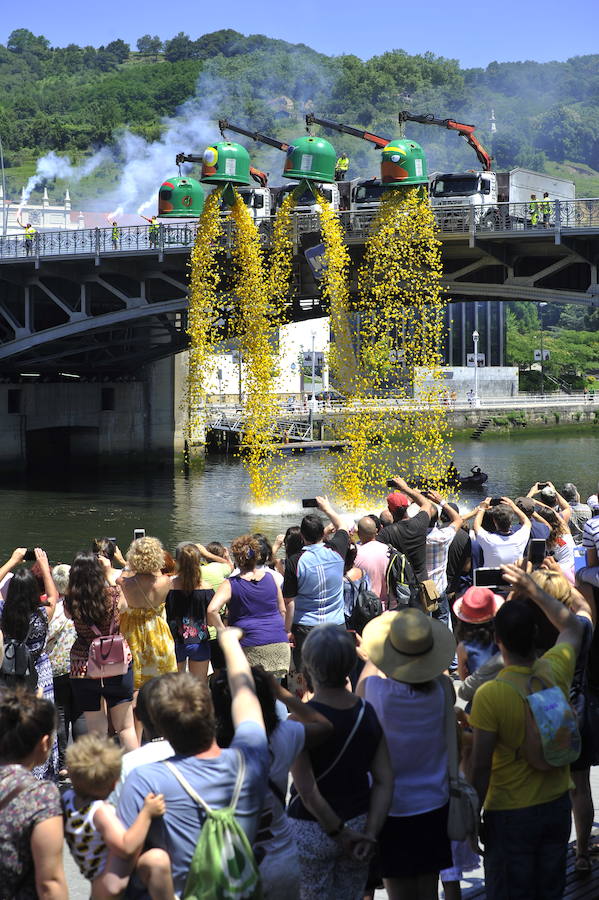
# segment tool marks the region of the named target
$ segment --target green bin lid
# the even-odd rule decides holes
[[[320,137],[308,136],[303,136],[292,142],[288,150],[283,173],[284,177],[297,180],[315,181],[325,183],[331,183],[335,181],[336,151],[330,142]]]
[[[201,182],[208,184],[217,184],[250,185],[250,159],[248,151],[241,145],[235,142],[223,141],[214,144],[206,148],[203,155]]]
[[[387,186],[404,186],[428,184],[427,164],[423,149],[417,142],[404,138],[399,138],[390,142],[382,149],[381,164],[381,182]]]
[[[189,177],[175,176],[164,181],[159,190],[158,201],[158,217],[180,217],[198,218],[203,210],[205,197],[201,184],[195,179]]]

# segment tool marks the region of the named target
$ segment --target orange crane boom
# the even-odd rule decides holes
[[[482,166],[484,171],[492,171],[492,157],[474,135],[475,127],[477,126],[457,122],[451,119],[443,119],[437,118],[430,114],[423,115],[410,113],[409,111],[404,110],[399,113],[399,122],[402,124],[408,121],[423,124],[434,125],[457,131],[467,142],[474,150],[478,159]]]
[[[369,142],[379,149],[382,149],[389,143],[390,139],[381,137],[372,133],[339,123],[317,117],[309,112],[305,118],[307,128],[315,124],[334,130],[360,138]]]

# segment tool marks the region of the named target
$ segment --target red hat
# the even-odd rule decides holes
[[[386,499],[387,505],[391,512],[398,508],[404,508],[410,506],[410,499],[403,493],[398,491],[389,494]]]
[[[456,616],[463,621],[472,624],[482,624],[491,621],[495,616],[498,610],[504,604],[504,599],[489,588],[472,586],[453,605],[453,610]]]

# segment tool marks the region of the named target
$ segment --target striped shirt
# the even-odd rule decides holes
[[[440,594],[445,593],[447,586],[447,567],[449,548],[456,534],[456,530],[452,525],[441,528],[435,527],[428,530],[426,538],[426,564],[429,579],[433,580]]]
[[[599,515],[596,515],[585,523],[583,531],[583,546],[587,549],[595,549],[599,554]]]

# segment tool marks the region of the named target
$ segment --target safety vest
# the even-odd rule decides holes
[[[28,240],[33,240],[37,232],[32,226],[25,228],[25,239]]]
[[[539,201],[531,201],[529,205],[529,210],[531,218],[532,223],[534,224],[538,221],[539,211]]]
[[[118,240],[120,236],[120,232],[118,227],[113,225],[112,230],[112,238],[113,242]]]
[[[153,220],[150,224],[150,233],[151,235],[155,235],[158,233],[159,229],[159,224],[157,221]]]
[[[550,201],[548,200],[544,200],[539,202],[539,207],[540,209],[543,214],[548,214],[551,212],[551,208]]]
[[[343,156],[337,159],[336,168],[341,171],[347,171],[349,167],[349,157]]]

